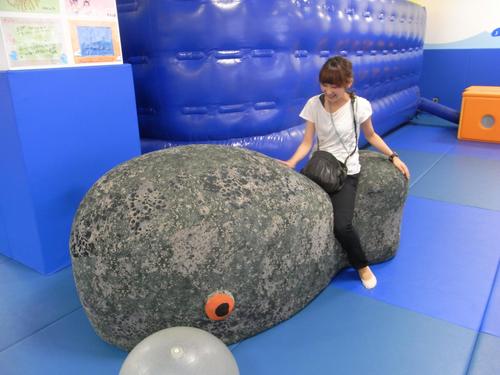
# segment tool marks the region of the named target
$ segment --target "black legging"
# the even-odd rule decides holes
[[[354,175],[348,175],[341,190],[333,194],[329,194],[332,202],[334,214],[334,234],[346,252],[350,263],[355,269],[359,269],[368,265],[366,257],[361,246],[359,236],[352,224],[354,210],[354,206],[358,182],[359,174]]]

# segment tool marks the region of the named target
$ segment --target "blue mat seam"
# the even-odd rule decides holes
[[[0,352],[1,353],[11,348],[32,336],[49,327],[73,313],[83,308],[80,305],[78,308],[74,309],[67,313],[61,316],[55,320],[32,332],[32,333],[17,340],[4,348],[1,349]]]
[[[409,188],[413,187],[413,186],[417,183],[430,172],[431,169],[436,165],[450,152],[453,147],[454,146],[450,146],[450,147],[447,151],[442,154],[440,158],[435,161],[431,166],[414,181],[411,183],[410,184]],[[412,151],[414,150],[405,149],[405,150]]]
[[[500,265],[500,261],[497,262],[497,266],[488,297],[482,316],[480,324],[478,331],[475,336],[474,343],[473,347],[469,356],[467,368],[465,372],[466,375],[470,373],[472,362],[474,358],[474,354],[476,353],[480,336],[488,308],[492,297],[493,291],[495,284],[495,282],[498,276]]]
[[[231,348],[230,349],[232,353],[237,347],[238,347],[243,340],[241,341],[240,341],[229,346],[231,346]]]
[[[500,263],[500,259],[497,263],[497,266],[494,278],[493,277],[492,285],[490,289],[490,293],[489,293],[486,305],[484,310],[479,329],[479,332],[482,332],[486,315],[487,312],[492,298],[493,296],[493,291],[495,288],[496,281],[499,276]]]
[[[445,204],[454,205],[462,207],[474,208],[474,209],[487,211],[490,212],[496,212],[496,213],[500,212],[499,210],[495,209],[491,209],[483,207],[474,206],[474,205],[455,202],[445,201],[435,198],[425,196],[415,195],[411,193],[409,193],[410,196],[420,199],[443,203]]]

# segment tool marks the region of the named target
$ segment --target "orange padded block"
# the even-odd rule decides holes
[[[458,139],[498,143],[500,143],[500,87],[492,86],[470,86],[464,90],[462,97],[462,106],[458,134]]]

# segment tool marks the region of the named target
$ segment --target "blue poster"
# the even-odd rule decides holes
[[[79,43],[80,45],[81,57],[104,56],[114,56],[112,29],[109,27],[78,26],[77,28]]]

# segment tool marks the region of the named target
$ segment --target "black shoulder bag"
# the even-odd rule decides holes
[[[347,176],[347,168],[346,164],[348,159],[356,152],[358,140],[356,121],[356,117],[354,109],[355,97],[354,93],[350,93],[351,101],[351,107],[353,112],[355,140],[355,148],[347,157],[343,162],[337,160],[330,152],[319,150],[319,138],[318,141],[318,150],[314,152],[307,164],[301,171],[301,173],[316,183],[328,193],[335,193],[341,189]],[[330,112],[331,124],[345,151],[348,152],[342,139],[338,133],[333,122],[332,114]],[[324,95],[320,95],[320,100],[324,106]]]

